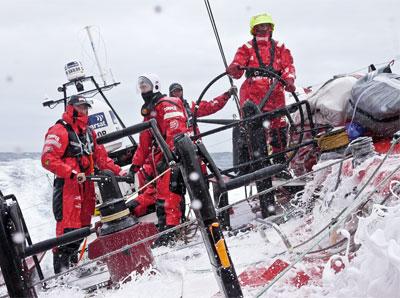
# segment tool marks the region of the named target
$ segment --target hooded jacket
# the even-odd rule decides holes
[[[108,157],[104,146],[96,143],[96,133],[87,126],[87,116],[83,115],[74,116],[74,111],[73,106],[69,105],[59,121],[49,129],[45,137],[45,143],[42,151],[41,160],[43,167],[56,175],[54,182],[53,197],[53,210],[57,223],[57,236],[63,234],[64,228],[79,228],[90,224],[91,216],[93,214],[95,205],[95,195],[93,182],[87,181],[79,185],[74,174],[83,172],[87,175],[91,174],[94,166],[98,167],[101,170],[108,169],[117,174],[122,170]]]

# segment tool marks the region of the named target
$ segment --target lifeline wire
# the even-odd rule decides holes
[[[396,172],[400,170],[400,165],[394,169],[384,180],[383,179],[377,187],[376,185],[376,189],[368,194],[367,199],[358,209],[362,209],[365,205],[375,193],[377,193],[379,188],[385,184]],[[302,242],[293,247],[293,249],[296,249],[308,243],[322,233],[325,229],[329,228],[332,223],[333,222],[330,222],[323,228],[321,230],[305,241]],[[325,248],[308,252],[307,254],[319,252],[336,246],[342,243],[341,242],[340,240],[339,242]],[[281,255],[285,253],[286,252],[282,252],[277,254],[277,255]],[[380,203],[383,205],[384,201]]]
[[[327,165],[305,174],[294,178],[285,182],[268,189],[262,191],[254,195],[250,196],[246,199],[244,199],[240,200],[228,205],[218,209],[216,209],[216,213],[220,213],[236,205],[246,201],[254,199],[260,196],[260,195],[269,193],[275,190],[280,187],[284,186],[294,181],[296,181],[302,179],[315,173],[330,167],[334,165],[344,161],[353,157],[349,156],[336,161],[331,163]]]
[[[269,284],[258,292],[255,297],[260,297],[292,268],[299,262],[303,260],[303,258],[329,234],[330,230],[334,228],[343,222],[364,199],[365,198],[359,198],[361,194],[369,184],[388,157],[392,152],[395,146],[400,140],[399,138],[393,142],[389,150],[385,156],[366,182],[358,192],[353,199],[353,203],[346,207],[333,219],[331,221],[328,227],[319,239],[316,240],[310,247],[300,254],[298,258],[273,279]],[[383,180],[379,184],[376,188],[377,188],[385,184],[389,178],[396,172],[398,168],[396,168],[391,174]],[[369,199],[375,191],[366,198]]]
[[[56,274],[47,278],[37,282],[31,285],[33,287],[37,285],[42,284],[50,280],[66,274],[93,263],[127,250],[133,247],[157,238],[160,236],[179,229],[190,225],[198,220],[194,219],[181,224],[151,236],[143,239],[132,244],[126,245],[121,248],[82,264],[58,274]],[[380,164],[363,187],[354,198],[355,199],[357,198],[375,175],[384,162],[388,156],[393,150],[395,145],[400,141],[400,137],[396,142],[394,142],[386,155]],[[347,157],[340,160],[318,169],[314,171],[301,176],[295,178],[291,180],[292,181],[300,179],[318,171],[320,171],[344,160],[351,158],[352,157]],[[216,210],[218,213],[246,200],[242,200]],[[278,186],[268,189],[252,197],[256,197],[262,193],[267,193],[278,187],[289,183],[291,181],[287,181],[288,182],[283,183]],[[296,261],[285,270],[282,272],[282,276],[291,268],[304,257],[303,253],[297,261]],[[281,274],[271,282],[271,283],[261,294],[261,295],[281,277]],[[316,246],[325,236],[325,235],[318,240],[309,250]],[[157,180],[161,176],[165,174],[169,169],[168,169],[151,181]],[[346,206],[338,216],[342,215],[347,208]],[[342,221],[341,220],[330,226],[333,227]],[[388,177],[381,182],[387,181]],[[309,251],[306,251],[305,255]]]
[[[118,249],[104,255],[98,257],[82,264],[62,272],[49,277],[30,285],[32,287],[42,284],[50,280],[54,279],[83,267],[102,260],[112,256],[119,253],[124,252],[134,247],[144,243],[155,239],[162,235],[166,234],[179,229],[190,225],[198,221],[195,219],[191,220],[158,233],[143,239],[128,245],[126,245]]]
[[[59,273],[37,282],[30,286],[33,287],[66,274],[73,271],[101,260],[114,255],[118,253],[126,251],[131,248],[151,240],[158,238],[160,236],[179,229],[190,225],[193,223],[197,222],[197,219],[194,219],[184,223],[151,236],[143,239],[132,244],[126,245],[120,249],[116,250],[104,255],[82,264],[67,270],[61,273]],[[330,166],[339,162],[338,160],[337,162],[331,164],[327,166],[321,168],[313,172],[319,171]],[[315,245],[319,243],[323,238],[317,242]],[[386,157],[386,155],[382,162],[383,163]],[[366,184],[370,183],[368,180]],[[287,184],[284,183],[280,185]],[[349,157],[344,159],[351,158]],[[224,208],[218,209],[220,210]]]

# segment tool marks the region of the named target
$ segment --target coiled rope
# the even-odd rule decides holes
[[[372,139],[371,137],[360,137],[349,143],[348,148],[347,147],[345,154],[351,152],[354,158],[353,161],[353,166],[356,166],[360,164],[368,158],[376,154]]]
[[[343,128],[320,136],[316,138],[317,140],[318,147],[320,148],[322,152],[326,152],[335,150],[340,149],[345,147],[350,143],[349,138],[345,129]]]

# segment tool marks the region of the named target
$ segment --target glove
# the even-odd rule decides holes
[[[237,94],[238,90],[236,86],[234,84],[228,91],[229,96],[231,96]]]
[[[242,74],[242,70],[240,69],[240,65],[235,64],[231,64],[226,70],[226,71],[228,74],[230,76],[237,79],[241,77]]]
[[[294,84],[294,80],[293,78],[289,78],[287,79],[286,80],[286,84],[285,89],[286,91],[291,93],[295,92],[296,88]]]
[[[129,209],[132,214],[134,214],[134,210],[138,205],[139,207],[139,202],[137,200],[133,199],[134,200],[130,200],[130,201],[125,203],[127,208]]]
[[[130,173],[133,177],[140,169],[140,166],[132,164],[129,169],[129,175]]]

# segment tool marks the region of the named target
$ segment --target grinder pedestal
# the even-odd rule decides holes
[[[118,282],[120,281],[134,271],[141,273],[152,265],[154,260],[150,246],[152,241],[149,241],[133,247],[129,249],[113,255],[105,259],[108,269],[110,273],[112,282]],[[111,234],[101,236],[91,243],[88,247],[88,255],[90,259],[93,259],[99,257],[145,238],[158,233],[155,225],[151,223],[138,223],[133,226]]]

